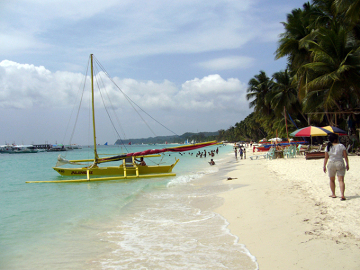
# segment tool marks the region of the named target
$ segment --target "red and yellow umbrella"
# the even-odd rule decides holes
[[[314,126],[310,126],[308,127],[302,128],[295,131],[290,134],[290,136],[295,137],[304,137],[321,136],[326,136],[331,133],[334,133],[326,129]]]

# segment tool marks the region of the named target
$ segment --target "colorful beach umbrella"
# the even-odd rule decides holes
[[[290,136],[295,137],[305,137],[322,136],[326,136],[331,133],[334,133],[326,129],[314,126],[310,126],[308,127],[302,128],[290,133]]]
[[[339,128],[332,126],[326,126],[321,128],[331,131],[332,133],[336,133],[340,135],[348,135],[345,133],[347,132]]]

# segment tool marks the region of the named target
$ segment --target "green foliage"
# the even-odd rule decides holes
[[[346,127],[346,119],[350,116],[357,125],[360,121],[359,114],[348,114],[349,111],[360,111],[360,0],[314,0],[310,3],[306,2],[303,7],[292,10],[287,16],[287,21],[282,23],[285,31],[280,36],[279,44],[275,54],[276,59],[286,57],[288,61],[286,70],[274,73],[270,79],[263,70],[248,81],[247,100],[249,100],[249,107],[254,109],[253,113],[227,130],[219,132],[219,139],[231,141],[252,140],[275,136],[286,137],[286,123],[289,133],[296,129],[295,125],[299,128],[307,126],[310,115],[312,125],[336,125]],[[291,114],[292,122],[287,116]],[[337,112],[336,116],[333,112]]]
[[[240,122],[236,123],[235,126],[230,127],[228,130],[219,130],[219,134],[217,138],[218,141],[229,141],[227,142],[244,141],[259,140],[267,136],[267,134],[264,130],[262,126],[257,122],[256,118],[255,113],[252,113],[245,118],[245,119]]]

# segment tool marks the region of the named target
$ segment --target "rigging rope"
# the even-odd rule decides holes
[[[100,80],[102,84],[104,89],[105,89],[104,83],[103,82],[100,76],[95,76],[96,83],[98,87],[99,91],[103,104],[108,116],[111,123],[118,136],[125,148],[128,153],[130,153],[129,152],[122,140],[120,135],[117,130],[115,126],[105,103],[101,90],[101,88],[99,84],[99,82],[97,78],[99,77]]]
[[[133,105],[133,104],[138,108],[144,113],[156,122],[166,129],[172,133],[177,136],[180,136],[165,126],[145,111],[128,96],[124,93],[122,89],[118,86],[110,76],[108,73],[98,60],[94,57],[95,62],[97,63],[104,73],[114,84],[124,96],[128,101],[137,113],[148,127],[155,136],[157,136],[156,135],[149,126],[136,109]]]
[[[108,91],[107,93],[106,88],[101,76],[96,76],[97,79],[98,77],[101,82],[102,87],[105,91],[105,93],[107,96],[109,102],[113,111],[115,112],[115,107],[112,102],[110,97],[109,96]],[[126,138],[125,132],[118,118],[116,113],[114,113],[114,115],[121,130],[124,137],[125,140]],[[103,104],[104,106],[106,110],[107,108],[104,101],[103,97],[101,96],[103,101]],[[94,66],[95,70],[96,68],[97,74],[100,74],[96,65]],[[114,128],[119,137],[121,140],[121,136],[118,133],[115,127]],[[99,91],[101,95],[101,93],[101,89],[99,86]],[[109,117],[110,119],[110,116]]]
[[[89,57],[88,63],[86,67],[86,70],[85,75],[81,84],[83,86],[82,89],[80,101],[80,104],[79,104],[76,116],[75,121],[71,135],[70,134],[69,144],[71,147],[72,140],[74,136],[75,130],[79,116],[81,106],[85,90],[85,88],[86,80],[89,68],[90,59]],[[71,119],[75,109],[75,102],[73,108],[74,109],[72,109],[68,123],[63,140],[63,144],[64,144],[66,135],[70,124],[70,119]],[[66,157],[66,152],[65,155]]]

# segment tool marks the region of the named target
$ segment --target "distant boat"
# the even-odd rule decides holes
[[[48,149],[45,150],[48,152],[54,152],[65,151],[67,150],[65,146],[61,144],[57,145],[56,143],[55,145],[53,145]]]
[[[3,145],[1,146],[0,147],[0,153],[7,153],[11,154],[24,153],[36,153],[39,151],[32,145]]]
[[[74,144],[70,145],[67,145],[65,148],[68,150],[78,149],[82,149],[82,147],[78,145]]]
[[[13,151],[13,146],[11,145],[0,145],[0,153],[8,153]]]
[[[107,143],[103,144],[107,146],[108,144],[108,142],[105,142]]]

